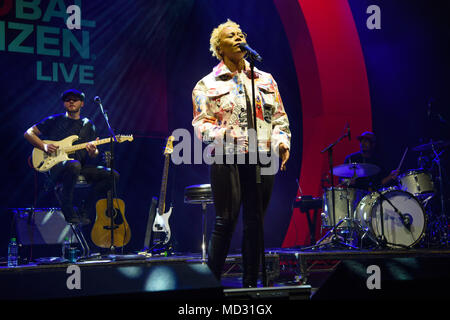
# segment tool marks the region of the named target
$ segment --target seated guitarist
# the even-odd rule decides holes
[[[90,210],[93,210],[96,198],[105,195],[107,191],[111,189],[112,184],[109,169],[95,165],[95,161],[99,153],[97,148],[93,143],[88,143],[85,149],[79,150],[70,156],[73,160],[64,161],[57,164],[50,169],[49,173],[50,177],[53,182],[62,184],[62,189],[60,193],[61,209],[67,222],[75,224],[81,223],[85,225],[90,223]],[[41,136],[47,140],[59,141],[72,135],[76,135],[80,137],[75,143],[85,143],[96,140],[95,125],[87,118],[80,119],[81,108],[84,106],[85,94],[75,89],[70,89],[62,93],[61,97],[66,112],[50,116],[44,119],[30,128],[25,132],[24,136],[31,144],[47,153],[52,153],[59,149],[57,145],[44,143],[39,136]],[[77,214],[72,205],[74,189],[77,179],[80,174],[84,176],[88,183],[92,184],[94,192],[90,192],[86,204],[85,208],[81,208]],[[119,179],[119,174],[114,171],[115,180]]]

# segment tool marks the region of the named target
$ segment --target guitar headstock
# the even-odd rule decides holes
[[[116,138],[117,138],[117,142],[121,143],[126,141],[130,141],[130,142],[134,140],[133,135],[117,135]]]
[[[169,136],[167,139],[166,147],[165,148],[164,155],[167,155],[172,153],[173,151],[173,144],[174,138],[173,136]]]

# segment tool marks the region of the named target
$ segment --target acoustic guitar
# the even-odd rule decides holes
[[[107,193],[107,198],[98,200],[96,204],[96,219],[91,232],[91,237],[94,244],[99,247],[105,248],[118,247],[122,247],[129,243],[131,236],[131,231],[125,216],[125,202],[121,199],[112,197],[112,192],[110,189]],[[105,158],[108,167],[110,167],[111,157],[110,152],[105,152]],[[111,215],[109,212],[108,203],[110,204],[111,210]]]

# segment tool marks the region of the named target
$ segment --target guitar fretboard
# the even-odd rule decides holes
[[[165,157],[164,167],[161,185],[161,189],[160,193],[158,211],[159,209],[159,214],[161,215],[164,213],[165,209],[165,202],[167,185],[168,177],[168,172],[170,161],[170,154],[166,154]]]
[[[64,148],[64,151],[67,153],[72,153],[74,152],[85,148],[87,144],[91,143],[95,145],[99,145],[104,144],[110,142],[110,138],[105,138],[103,139],[95,140],[87,143],[83,143],[74,145]]]

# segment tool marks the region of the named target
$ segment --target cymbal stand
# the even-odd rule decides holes
[[[442,168],[441,164],[440,157],[439,157],[442,152],[438,154],[433,144],[431,146],[435,157],[432,161],[438,165],[439,179],[440,198],[441,206],[441,214],[439,218],[438,217],[439,223],[439,237],[441,242],[445,242],[445,246],[448,247],[449,243],[448,223],[446,213],[445,202],[444,197]]]

